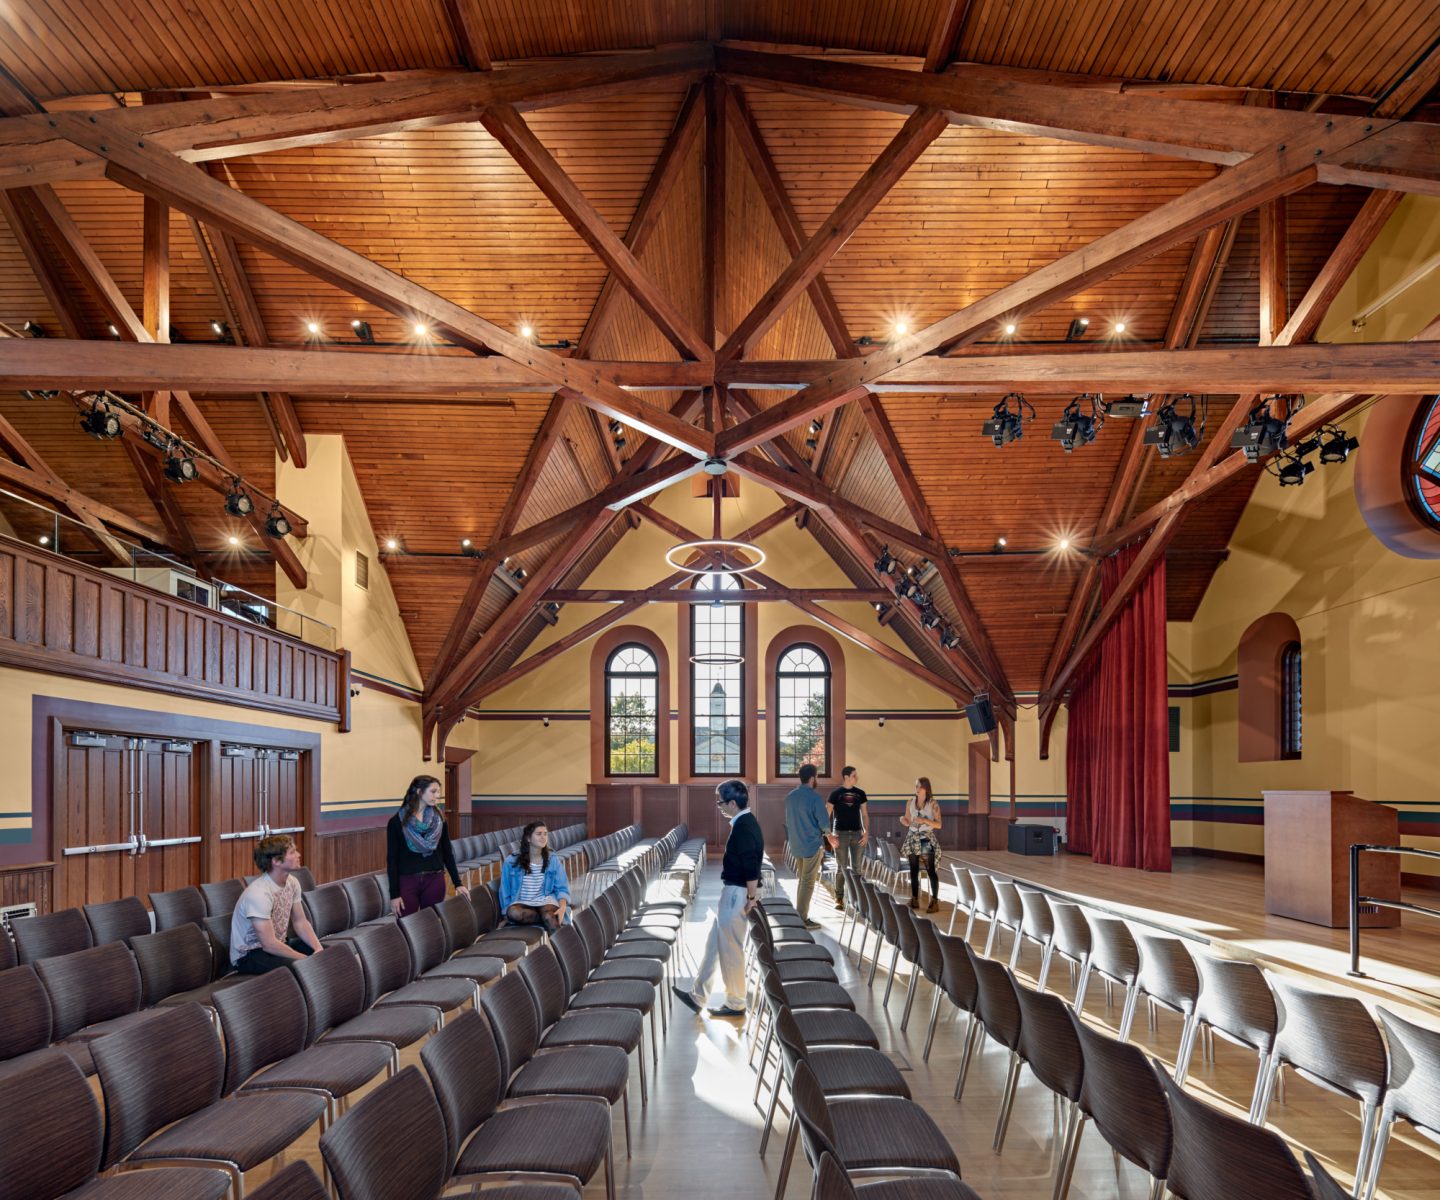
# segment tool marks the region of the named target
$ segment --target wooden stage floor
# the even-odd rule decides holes
[[[1262,864],[1195,856],[1176,857],[1171,874],[1099,865],[1082,855],[1024,856],[1002,851],[946,851],[945,862],[971,866],[1139,922],[1212,944],[1218,954],[1254,960],[1282,971],[1316,977],[1335,987],[1352,989],[1364,997],[1440,1015],[1440,920],[1405,913],[1401,927],[1361,931],[1361,967],[1365,978],[1349,978],[1348,931],[1265,914]],[[1421,889],[1406,889],[1404,899],[1440,909],[1440,893]],[[948,870],[942,876],[942,896],[948,902],[955,895]]]

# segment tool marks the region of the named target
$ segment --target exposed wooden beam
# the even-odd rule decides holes
[[[946,68],[955,55],[971,5],[972,0],[941,0],[938,16],[930,36],[922,69],[927,72],[939,72]]]
[[[1281,143],[1293,145],[1333,132],[1342,145],[1318,165],[1318,181],[1440,193],[1440,165],[1433,153],[1435,127],[1418,122],[1392,122],[1382,117],[1353,117],[1256,107],[1199,108],[1195,102],[1152,93],[1083,88],[1014,70],[967,63],[965,70],[938,74],[726,47],[716,48],[716,69],[726,76],[806,95],[821,95],[843,103],[901,113],[931,108],[944,112],[951,123],[1090,144],[1110,146],[1231,166]]]
[[[801,293],[805,291],[833,257],[930,144],[946,129],[947,121],[939,111],[924,108],[911,115],[872,165],[867,169],[746,316],[738,324],[719,353],[723,360],[747,355]]]
[[[484,20],[476,0],[444,0],[445,11],[455,38],[459,59],[463,65],[474,71],[490,71],[493,66],[486,39]]]
[[[716,600],[715,594],[709,590],[657,586],[644,589],[552,589],[543,596],[541,602],[574,603],[626,603],[637,600],[641,603],[713,604]],[[725,599],[747,602],[770,602],[783,601],[892,603],[896,597],[888,589],[836,588],[776,588],[760,587],[725,593]]]
[[[22,464],[0,459],[0,478],[7,485],[54,502],[73,514],[83,510],[119,532],[162,546],[169,545],[169,540],[163,528],[150,524],[92,498],[71,487],[52,473],[38,471]]]
[[[521,470],[496,526],[495,534],[496,540],[503,539],[512,533],[555,446],[561,438],[566,419],[573,410],[569,391],[563,389],[555,394],[536,434]]]
[[[1437,38],[1423,56],[1403,75],[1399,81],[1371,110],[1374,116],[1385,118],[1406,116],[1422,103],[1440,84],[1440,38]]]
[[[64,284],[46,255],[37,221],[28,208],[29,191],[23,189],[10,192],[0,192],[0,212],[5,218],[52,311],[68,339],[78,339],[86,336],[83,324]]]
[[[721,319],[722,289],[728,282],[726,198],[727,165],[726,93],[718,79],[712,75],[705,80],[705,114],[702,272],[700,281],[702,324],[709,345],[713,348],[721,343],[719,324]]]
[[[211,178],[206,172],[148,144],[131,145],[108,141],[81,117],[58,113],[51,118],[63,133],[107,160],[107,174],[125,186],[163,200],[284,261],[394,313],[423,317],[471,348],[484,345],[536,371],[559,387],[568,387],[578,393],[584,403],[703,459],[713,451],[713,437],[682,423],[607,382],[577,361],[562,359],[392,271]]]
[[[487,72],[422,75],[389,81],[223,96],[86,113],[85,119],[107,143],[145,144],[195,163],[473,121],[488,106],[507,103],[523,111],[558,103],[578,102],[707,72],[714,60],[711,46],[697,44],[644,52],[572,57],[557,61],[529,63]],[[0,119],[0,189],[98,177],[105,175],[104,155],[72,144],[42,115]]]
[[[1273,345],[1287,322],[1289,313],[1288,292],[1288,242],[1285,198],[1279,198],[1260,206],[1259,215],[1259,343],[1264,346]]]
[[[713,354],[708,340],[691,322],[639,261],[636,255],[611,228],[513,108],[494,106],[483,113],[480,120],[488,132],[500,143],[578,234],[597,255],[664,336],[683,355],[698,361],[707,361]]]
[[[1194,236],[1211,225],[1315,182],[1318,163],[1371,134],[1347,128],[1343,137],[1333,128],[1310,140],[1275,145],[1171,201],[979,301],[864,358],[843,362],[800,394],[723,433],[717,441],[718,452],[727,457],[773,437],[796,424],[820,416],[857,394],[856,390],[940,347],[975,338],[997,320],[1036,310],[1133,266],[1167,247]]]

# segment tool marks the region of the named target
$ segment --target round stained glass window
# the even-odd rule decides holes
[[[1408,481],[1411,501],[1416,505],[1421,518],[1440,530],[1440,397],[1429,397],[1417,414],[1406,449],[1405,462],[1410,464],[1411,475]]]

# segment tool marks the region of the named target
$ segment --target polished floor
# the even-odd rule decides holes
[[[676,1003],[646,1110],[638,1106],[638,1084],[632,1086],[634,1154],[627,1162],[618,1119],[615,1130],[617,1195],[628,1198],[719,1197],[761,1200],[774,1194],[783,1139],[774,1139],[765,1160],[757,1155],[762,1117],[750,1103],[753,1086],[740,1021],[694,1016]],[[883,972],[872,987],[834,941],[840,918],[827,891],[817,893],[813,914],[826,925],[816,939],[835,950],[839,976],[907,1078],[915,1099],[925,1106],[956,1146],[966,1179],[986,1200],[1047,1200],[1052,1194],[1055,1145],[1052,1100],[1027,1073],[1023,1078],[1003,1155],[992,1154],[991,1142],[1007,1056],[991,1042],[973,1065],[962,1104],[951,1098],[965,1026],[943,1016],[929,1065],[920,1062],[931,992],[922,979],[908,1032],[900,1031],[907,979],[897,979],[888,1007],[882,1007]],[[1358,1143],[1358,1107],[1291,1077],[1285,1103],[1271,1106],[1271,1125],[1294,1142],[1314,1150],[1348,1184]],[[1440,1150],[1402,1126],[1388,1154],[1380,1194],[1393,1200],[1440,1200]],[[1070,1193],[1076,1200],[1127,1200],[1146,1196],[1147,1180],[1138,1169],[1116,1162],[1098,1134],[1085,1131]],[[1215,1063],[1195,1062],[1188,1087],[1243,1114],[1254,1077],[1254,1057],[1246,1050],[1217,1040]],[[718,866],[707,867],[691,917],[688,943],[698,957],[719,890]],[[1133,1037],[1160,1058],[1173,1063],[1179,1032],[1179,1019],[1161,1012],[1156,1031],[1149,1031],[1142,1012]],[[1120,1007],[1106,1008],[1103,988],[1095,986],[1086,1011],[1090,1019],[1114,1027]],[[810,1194],[811,1174],[803,1159],[794,1166],[786,1200],[805,1200]],[[1032,973],[1039,962],[1032,946],[1022,958],[1021,974]],[[298,1148],[302,1156],[318,1162],[313,1135]],[[605,1196],[602,1178],[586,1189],[586,1200]],[[536,1137],[558,1136],[537,1121]],[[949,924],[949,904],[932,919]],[[794,881],[786,876],[780,884],[793,898]],[[1057,965],[1051,981],[1064,984],[1063,971]],[[406,1063],[419,1060],[414,1048],[403,1055]]]

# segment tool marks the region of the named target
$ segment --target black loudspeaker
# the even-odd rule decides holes
[[[1010,852],[1023,855],[1052,855],[1056,853],[1056,831],[1053,827],[1035,824],[1012,823],[1008,827],[1008,848]]]
[[[988,734],[996,728],[996,723],[990,701],[987,695],[976,696],[973,702],[964,708],[973,734]]]

